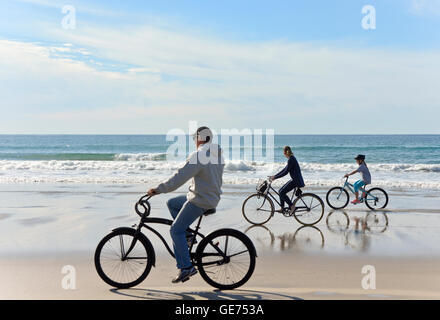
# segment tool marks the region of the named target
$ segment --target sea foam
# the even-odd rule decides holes
[[[162,181],[173,174],[179,168],[184,165],[184,161],[166,161],[157,159],[163,157],[163,154],[133,156],[132,154],[125,154],[112,161],[54,160],[41,161],[21,160],[0,160],[0,183],[32,183],[36,182],[59,183],[153,183]],[[434,164],[379,164],[369,163],[369,167],[373,177],[373,184],[378,186],[400,188],[431,189],[440,190],[440,165]],[[272,162],[268,163],[242,160],[226,161],[225,166],[224,183],[239,185],[254,185],[260,179],[277,172],[283,168],[285,163]],[[326,186],[340,185],[342,176],[356,168],[356,164],[329,164],[300,162],[304,178],[308,186]],[[281,185],[287,178],[276,181],[275,185]]]

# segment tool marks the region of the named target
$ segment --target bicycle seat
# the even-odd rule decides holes
[[[212,214],[216,213],[216,209],[214,207],[213,209],[209,209],[204,212],[203,215],[207,216]]]

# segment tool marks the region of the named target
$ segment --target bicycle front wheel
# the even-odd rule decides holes
[[[150,242],[144,237],[139,237],[136,241],[130,253],[126,255],[133,241],[136,230],[128,228],[121,228],[110,233],[101,240],[96,249],[94,259],[96,269],[99,276],[108,284],[113,287],[126,289],[140,284],[148,275],[151,269],[154,258],[154,250]]]
[[[243,203],[242,208],[242,212],[245,219],[250,223],[256,225],[260,225],[264,224],[270,220],[273,215],[274,211],[274,205],[272,200],[265,195],[257,194],[253,194],[248,197]]]
[[[347,191],[344,188],[340,187],[334,187],[327,192],[326,199],[328,205],[332,208],[336,210],[345,208],[348,205],[349,201],[349,195]]]
[[[373,188],[369,190],[368,189],[367,194],[365,200],[365,205],[372,210],[382,209],[386,207],[388,203],[388,196],[386,192],[383,189],[379,188]]]
[[[297,221],[302,224],[306,226],[310,226],[315,224],[319,222],[322,218],[324,214],[324,203],[320,197],[314,194],[310,193],[305,193],[298,197],[297,197],[293,203],[294,209],[294,216]]]
[[[205,238],[201,242],[197,248],[196,257],[198,270],[202,278],[210,285],[221,290],[226,290],[238,288],[247,282],[254,272],[256,260],[256,250],[251,240],[242,232],[232,229],[221,229],[210,234]]]

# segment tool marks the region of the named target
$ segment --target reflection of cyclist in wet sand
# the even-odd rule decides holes
[[[354,218],[355,223],[355,227],[354,231],[357,233],[361,232],[364,233],[367,231],[370,231],[370,228],[368,227],[366,219],[361,218],[357,217]],[[361,231],[359,227],[359,226],[361,226]]]
[[[246,229],[245,233],[253,240],[259,242],[263,248],[278,249],[282,251],[288,250],[296,248],[301,249],[320,248],[324,248],[324,236],[320,229],[314,226],[300,226],[294,233],[288,232],[275,236],[273,232],[268,227],[261,225],[253,225]],[[275,246],[277,239],[280,242]]]
[[[355,228],[351,231],[347,232],[346,237],[346,245],[348,245],[352,248],[361,251],[365,251],[369,249],[371,240],[368,232],[366,231],[370,231],[370,228],[368,227],[367,220],[363,218],[356,217],[354,218],[355,224]]]

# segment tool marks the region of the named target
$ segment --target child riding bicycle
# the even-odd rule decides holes
[[[348,177],[357,173],[361,173],[362,179],[355,182],[353,185],[355,193],[355,199],[350,203],[355,204],[362,203],[359,199],[359,189],[362,187],[366,186],[367,184],[371,184],[371,175],[365,161],[365,155],[359,154],[354,158],[359,166],[357,169],[352,172],[345,175],[344,177],[348,178]],[[362,199],[365,198],[365,192],[363,192]]]

